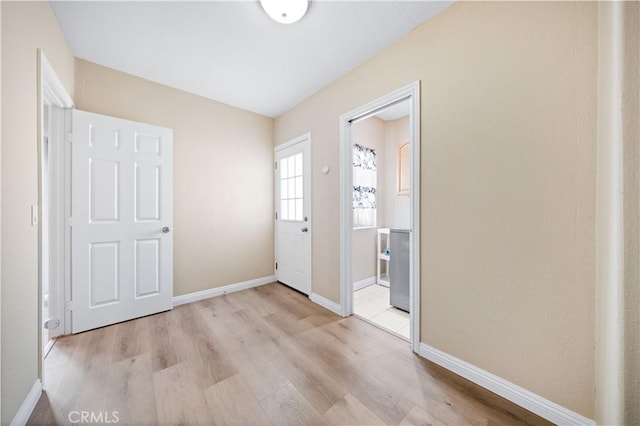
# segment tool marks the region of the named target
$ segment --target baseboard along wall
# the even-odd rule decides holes
[[[39,400],[43,390],[41,381],[37,379],[21,405],[13,419],[10,424],[12,426],[22,426],[26,424],[34,409]]]
[[[206,290],[187,294],[186,295],[176,296],[173,299],[173,305],[177,306],[227,294],[275,282],[276,280],[274,275],[272,275],[246,281],[231,284]]]
[[[353,291],[356,291],[372,285],[376,284],[377,278],[376,276],[372,276],[353,283]]]
[[[311,293],[309,299],[315,303],[331,311],[338,315],[342,316],[342,309],[341,305],[326,298],[316,293]]]
[[[562,425],[595,425],[595,421],[557,404],[523,388],[484,370],[421,342],[420,346],[419,355],[464,378],[538,415],[555,424]]]

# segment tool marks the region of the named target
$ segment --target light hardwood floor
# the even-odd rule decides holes
[[[302,295],[280,284],[275,283],[178,307],[170,311],[59,339],[47,358],[45,391],[28,424],[69,424],[83,412],[92,412],[114,422],[114,410],[120,424],[225,424],[246,425],[333,424],[338,425],[375,424],[430,425],[549,424],[542,419],[475,385],[413,354],[408,343],[356,318],[343,319],[315,304]]]

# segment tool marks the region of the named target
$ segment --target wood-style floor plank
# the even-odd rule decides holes
[[[151,346],[149,330],[145,326],[147,321],[128,321],[110,326],[115,329],[116,334],[112,361],[116,362],[149,352]]]
[[[237,374],[224,380],[205,390],[205,396],[214,420],[217,425],[235,425],[240,426],[247,425],[267,425],[271,424],[267,415],[258,401],[244,381],[241,375]]]
[[[116,332],[115,327],[105,327],[75,336],[67,336],[59,339],[72,339],[75,346],[72,357],[68,364],[65,372],[57,388],[49,392],[49,401],[52,407],[62,414],[54,416],[60,421],[66,422],[71,411],[93,411],[98,412],[103,410],[106,393],[106,384],[112,363]],[[52,350],[56,350],[57,343]],[[91,392],[86,391],[91,388]],[[49,391],[48,387],[44,388]]]
[[[203,391],[198,385],[197,371],[186,363],[180,363],[166,369],[153,373],[153,389],[156,401],[157,419],[160,424],[181,425],[211,425],[213,420],[206,402]]]
[[[316,410],[323,413],[345,396],[348,392],[337,382],[322,368],[298,351],[292,345],[288,345],[276,356],[272,357],[272,361],[287,377],[292,384],[300,391]]]
[[[175,311],[170,311],[142,318],[139,321],[143,323],[150,336],[150,352],[153,371],[158,371],[172,366],[180,362],[178,355],[178,349],[180,346],[181,337],[177,331],[177,316]]]
[[[226,352],[222,343],[211,331],[202,319],[197,311],[197,305],[185,305],[180,307],[181,319],[180,326],[184,334],[192,342],[191,349],[190,363],[195,365],[198,378],[201,388],[206,388],[234,375],[237,371],[233,365],[230,357]]]
[[[464,405],[464,400],[459,399],[459,393],[454,389],[449,389],[445,392],[439,387],[429,386],[433,382],[424,375],[420,374],[421,368],[415,369],[414,356],[404,357],[404,351],[397,351],[392,353],[374,358],[364,365],[362,369],[383,380],[396,395],[400,395],[447,424],[483,425],[487,423],[487,416],[480,411]]]
[[[325,420],[293,385],[289,383],[271,395],[261,401],[261,404],[271,420],[276,425],[321,425],[326,424]]]
[[[540,425],[548,422],[412,353],[407,342],[356,318],[342,318],[311,302],[308,298],[285,286],[276,283],[180,306],[170,311],[58,339],[45,362],[45,391],[28,424],[69,424],[70,411],[118,412],[120,424],[350,424],[389,424]]]
[[[390,390],[388,385],[367,372],[357,368],[347,368],[336,372],[336,376],[352,395],[379,417],[387,424],[398,424],[408,415],[414,404],[407,400],[404,396]]]
[[[340,425],[384,425],[385,423],[358,400],[350,394],[347,394],[326,412],[325,412],[324,416],[329,424]]]
[[[447,425],[444,423],[433,416],[425,412],[418,407],[414,407],[402,421],[399,426],[436,426]]]
[[[58,338],[55,343],[56,351],[50,351],[47,357],[46,363],[45,378],[47,385],[47,389],[51,392],[55,392],[62,381],[69,367],[72,363],[73,356],[76,348],[76,343],[73,339],[63,338]]]
[[[222,318],[212,316],[208,308],[203,308],[198,311],[204,320],[222,343],[227,353],[232,354],[231,361],[234,367],[240,374],[258,400],[262,399],[283,387],[288,381],[286,377],[271,361],[267,353],[278,353],[280,349],[279,343],[274,334],[262,320],[261,316],[255,310],[245,309],[234,312]],[[269,311],[265,310],[263,315],[270,315]]]
[[[153,370],[150,352],[145,354],[122,360],[113,364],[110,369],[107,384],[107,390],[105,406],[109,412],[117,411],[119,423],[149,425],[158,424],[155,398],[153,390]]]

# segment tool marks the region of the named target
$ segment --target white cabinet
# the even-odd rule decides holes
[[[378,228],[377,233],[377,283],[384,286],[389,287],[390,282],[389,279],[389,262],[390,258],[389,253],[389,228]]]

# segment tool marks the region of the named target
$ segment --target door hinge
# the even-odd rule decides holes
[[[73,311],[73,302],[71,301],[69,301],[65,303],[65,310],[68,311]]]
[[[274,168],[277,170],[278,167],[277,166],[278,164],[276,160],[274,163]]]
[[[72,223],[72,217],[70,217],[66,219],[66,225],[67,227],[71,227],[73,226]]]
[[[72,143],[73,141],[73,133],[66,133],[65,135],[65,139],[67,143]]]
[[[278,213],[276,210],[275,214],[275,218],[277,221],[278,217]]]
[[[275,269],[278,270],[278,264],[276,261],[275,265]]]

